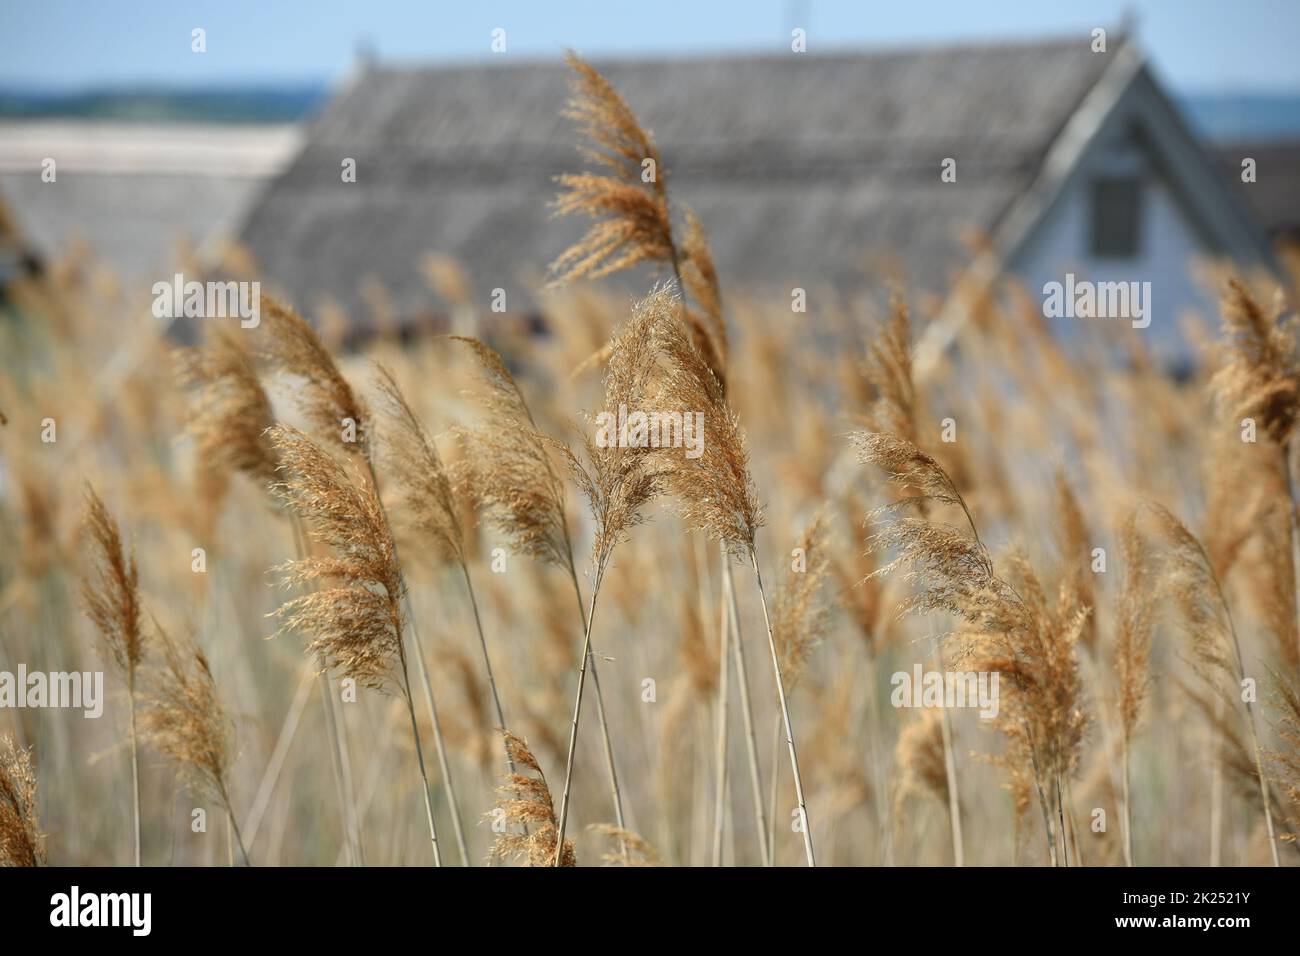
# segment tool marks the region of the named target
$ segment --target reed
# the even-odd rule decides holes
[[[690,207],[683,208],[684,228],[680,241],[675,238],[665,169],[653,139],[618,92],[591,66],[571,52],[565,58],[572,71],[570,100],[564,114],[576,123],[587,144],[580,148],[584,157],[600,172],[557,176],[561,191],[552,206],[557,215],[582,214],[593,220],[586,234],[551,264],[552,284],[559,285],[581,278],[595,279],[645,263],[670,267],[680,294],[678,302],[687,335],[710,369],[720,388],[725,388],[728,339],[718,276],[705,232]],[[736,658],[761,859],[769,859],[756,741],[735,592],[725,550],[721,557],[725,589],[733,605],[727,623],[730,633],[721,637],[720,669],[728,668],[726,649],[729,644]],[[721,829],[726,771],[725,739],[728,681],[720,679],[718,763],[715,776],[718,793],[716,831]],[[580,365],[609,359],[612,343]]]
[[[225,812],[245,866],[251,863],[236,818],[230,793],[230,773],[233,760],[233,725],[223,709],[206,655],[196,644],[174,640],[160,627],[156,627],[161,661],[150,677],[146,704],[141,716],[141,727],[146,740],[183,770],[190,783],[201,793],[208,793],[217,799]]]
[[[0,866],[33,867],[45,864],[44,839],[40,832],[37,816],[37,780],[29,752],[19,747],[11,736],[0,737]]]
[[[816,864],[797,752],[778,651],[757,554],[756,534],[765,521],[750,471],[744,437],[737,415],[728,403],[721,384],[681,317],[682,309],[674,307],[667,311],[657,346],[663,370],[656,383],[655,402],[649,407],[700,411],[705,417],[705,439],[698,458],[689,458],[679,449],[660,449],[663,485],[675,500],[677,509],[686,526],[724,544],[731,554],[749,559],[764,616],[774,681],[793,774],[799,820],[808,866]],[[761,804],[761,789],[756,796]]]
[[[1280,468],[1285,477],[1290,504],[1288,521],[1291,535],[1292,590],[1300,587],[1295,575],[1300,574],[1300,492],[1297,485],[1294,446],[1300,419],[1300,317],[1293,313],[1287,318],[1280,288],[1274,313],[1266,313],[1239,278],[1230,279],[1221,307],[1223,340],[1220,348],[1222,361],[1208,383],[1222,417],[1232,429],[1245,428],[1249,421],[1280,456]],[[1293,632],[1298,646],[1291,652],[1294,660],[1300,661],[1300,622]],[[1300,602],[1296,602],[1296,614],[1300,616]]]
[[[1123,817],[1123,847],[1125,865],[1134,866],[1133,849],[1130,768],[1132,744],[1147,701],[1150,685],[1149,664],[1153,623],[1152,586],[1149,550],[1139,531],[1136,514],[1130,512],[1122,522],[1120,538],[1124,575],[1118,600],[1114,650],[1114,665],[1119,691]]]
[[[317,659],[322,669],[354,679],[359,685],[382,691],[397,689],[407,705],[435,864],[442,865],[428,779],[414,707],[405,642],[405,617],[402,606],[406,586],[396,555],[396,547],[377,495],[369,482],[354,480],[343,466],[307,436],[285,425],[272,429],[272,440],[280,457],[283,480],[276,491],[306,523],[310,535],[333,551],[329,556],[309,556],[281,567],[286,584],[313,584],[318,589],[288,601],[276,612],[283,622],[281,630],[314,635],[306,651]]]
[[[125,685],[128,702],[132,784],[133,860],[135,866],[141,866],[141,818],[137,718],[137,677],[146,647],[146,636],[142,621],[143,613],[139,590],[139,576],[134,554],[126,550],[117,522],[91,486],[87,485],[85,492],[86,506],[84,525],[92,547],[91,567],[84,573],[81,589],[82,602],[86,613],[95,625],[110,661]]]
[[[523,739],[505,730],[503,734],[513,764],[527,772],[512,771],[498,791],[502,798],[497,809],[506,822],[518,825],[522,833],[503,832],[497,837],[493,851],[496,855],[510,857],[535,867],[558,866],[577,866],[573,842],[564,839],[556,818],[554,804],[549,786],[539,763]]]
[[[262,324],[266,331],[260,354],[284,373],[301,380],[295,394],[299,406],[318,436],[349,459],[363,461],[385,526],[389,518],[382,504],[375,465],[374,430],[370,409],[348,382],[313,328],[297,312],[266,296],[267,314]],[[455,788],[451,777],[441,725],[409,592],[404,591],[405,619],[410,628],[416,668],[433,731],[435,745],[462,864],[468,864],[468,851]],[[339,764],[346,766],[348,759],[341,721],[336,709]],[[358,820],[350,785],[344,780],[343,787],[350,805],[347,819]],[[334,706],[331,694],[328,706]]]
[[[587,502],[594,527],[591,555],[591,595],[584,622],[584,637],[566,759],[565,782],[561,797],[555,865],[559,867],[567,824],[573,765],[588,663],[591,658],[591,636],[598,596],[614,551],[644,519],[644,508],[660,494],[662,477],[645,449],[599,443],[591,433],[583,434],[583,461],[565,444],[553,443]],[[604,409],[647,407],[654,368],[654,345],[662,325],[673,314],[668,293],[661,288],[633,307],[632,317],[613,341],[603,380]]]
[[[1205,546],[1170,510],[1152,502],[1148,509],[1156,532],[1167,547],[1162,553],[1162,590],[1180,612],[1200,675],[1217,695],[1226,693],[1230,703],[1237,694],[1227,690],[1223,682],[1230,681],[1227,687],[1241,688],[1247,675],[1241,644],[1228,599]],[[1280,866],[1268,780],[1263,768],[1263,755],[1254,708],[1249,696],[1241,694],[1250,741],[1250,752],[1263,810],[1272,864]]]
[[[473,486],[473,497],[491,524],[511,541],[516,551],[541,562],[559,567],[567,574],[574,595],[580,628],[588,647],[586,664],[591,670],[613,809],[618,830],[626,829],[621,788],[596,660],[589,641],[589,613],[581,593],[566,510],[564,485],[548,451],[555,443],[538,428],[525,397],[500,355],[487,345],[473,338],[458,337],[475,359],[484,388],[473,394],[488,414],[491,425],[461,430],[471,451],[457,481],[463,486]]]
[[[870,551],[895,556],[870,574],[873,579],[900,571],[915,591],[898,603],[898,614],[945,612],[960,625],[948,638],[958,645],[957,658],[974,661],[975,669],[999,673],[1010,680],[1015,692],[1000,707],[999,725],[1009,746],[999,761],[1010,775],[1013,789],[1025,795],[1031,786],[1040,804],[1051,862],[1067,862],[1061,780],[1075,771],[1087,721],[1080,708],[1080,687],[1075,649],[1089,612],[1069,599],[1068,589],[1053,606],[1024,556],[1014,553],[1008,561],[1015,581],[999,574],[980,536],[971,510],[950,476],[936,460],[906,440],[890,435],[859,431],[850,438],[862,462],[880,468],[906,495],[876,512],[876,518],[887,519],[868,541]],[[901,507],[949,506],[960,509],[969,530],[923,518],[899,517]],[[1022,809],[1028,800],[1018,796],[1017,807]]]
[[[6,282],[0,336],[0,719],[16,743],[0,743],[0,864],[85,863],[141,861],[144,842],[166,855],[168,812],[150,804],[149,747],[168,755],[228,825],[230,862],[385,865],[429,858],[404,825],[416,768],[435,862],[589,865],[880,864],[1233,865],[1289,858],[1300,832],[1300,624],[1295,281],[1275,304],[1255,277],[1226,283],[1220,340],[1188,378],[1170,376],[1141,329],[1085,322],[1057,341],[1034,294],[1010,281],[924,293],[871,280],[861,296],[810,288],[810,316],[793,316],[778,274],[746,286],[723,273],[743,248],[712,249],[670,153],[630,109],[638,100],[571,56],[573,139],[587,162],[556,182],[555,213],[584,227],[534,286],[537,315],[478,316],[482,262],[425,261],[435,312],[472,339],[393,334],[413,304],[364,276],[362,297],[380,334],[331,338],[344,309],[323,303],[313,323],[266,296],[259,329],[204,321],[202,347],[174,353],[87,251]],[[24,665],[86,671],[95,648],[105,656],[122,726],[9,703]],[[985,722],[932,706],[910,713],[885,705],[891,674],[915,664],[1000,676],[1000,715]],[[698,460],[677,447],[607,447],[587,420],[577,441],[561,431],[575,411],[619,408],[704,414],[705,442]],[[164,635],[146,613],[150,594],[164,594],[182,619],[194,595],[215,627]],[[941,353],[916,352],[941,303],[971,316]],[[774,693],[749,688],[753,625],[763,611]],[[282,600],[278,628],[304,637],[308,653],[247,638]],[[340,675],[394,695],[349,708],[336,693]],[[199,543],[222,586],[205,588],[185,557]],[[1110,833],[1088,833],[1078,811],[1099,806],[1114,816]],[[478,573],[480,555],[503,546],[511,574]],[[754,229],[749,239],[778,261],[780,230]],[[132,819],[110,799],[125,796],[126,746],[132,750]],[[263,570],[290,560],[283,593],[268,592]],[[325,732],[303,732],[320,688]],[[202,862],[191,841],[175,840],[174,862]],[[491,836],[463,826],[494,805]],[[961,423],[957,442],[936,436],[940,417]],[[1128,513],[1135,499],[1165,502],[1169,510]],[[1251,677],[1262,694],[1245,705],[1238,683]],[[451,392],[466,372],[472,405]],[[1104,544],[1110,573],[1088,566]],[[802,838],[784,837],[790,808]]]
[[[385,421],[388,426],[389,459],[392,473],[403,494],[403,502],[409,518],[432,546],[436,556],[454,561],[461,572],[472,610],[485,673],[493,704],[497,728],[503,731],[507,725],[466,557],[465,542],[451,481],[436,446],[406,400],[391,371],[379,367],[379,390],[385,402]],[[515,768],[509,745],[504,747],[508,773],[514,774]]]
[[[785,684],[792,691],[808,668],[811,655],[824,638],[829,626],[830,609],[824,593],[827,582],[829,566],[826,515],[820,511],[806,527],[792,552],[797,557],[776,590],[772,609],[773,635]],[[768,865],[775,865],[777,803],[779,772],[779,754],[782,726],[778,717],[773,736],[773,766],[769,804]]]
[[[866,358],[861,364],[860,374],[869,394],[868,403],[861,417],[868,431],[895,436],[921,447],[919,416],[923,402],[914,377],[911,344],[911,316],[905,298],[896,288],[891,294],[888,320],[875,329],[875,336],[866,346]],[[946,788],[954,866],[964,866],[964,844],[961,820],[961,807],[951,717],[945,708],[937,716],[945,768],[944,779]],[[932,640],[931,653],[937,671],[944,672],[942,647],[938,640]],[[923,499],[916,504],[924,515],[925,503]]]

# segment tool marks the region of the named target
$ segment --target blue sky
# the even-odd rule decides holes
[[[1063,34],[1116,24],[1127,10],[1136,14],[1139,36],[1161,76],[1176,90],[1198,92],[1227,90],[1300,92],[1300,0],[911,0],[750,0],[746,2],[604,0],[600,3],[553,0],[502,3],[430,0],[89,0],[0,0],[0,84],[64,89],[133,84],[181,86],[338,79],[363,40],[383,59],[405,61],[486,58],[492,28],[507,30],[508,56],[555,57],[568,45],[587,55],[684,53],[729,50],[787,49],[790,26],[806,26],[810,49]],[[190,30],[196,26],[207,30],[208,53],[190,52]]]

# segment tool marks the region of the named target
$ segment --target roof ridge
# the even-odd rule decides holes
[[[1039,37],[1016,37],[990,41],[986,39],[953,39],[928,43],[865,45],[839,45],[824,47],[796,56],[782,47],[705,51],[624,54],[598,53],[590,57],[591,64],[601,70],[709,63],[787,63],[793,65],[893,58],[966,52],[975,53],[1040,50],[1078,46],[1081,52],[1088,52],[1086,31]],[[434,61],[379,61],[367,65],[365,75],[411,76],[446,72],[507,71],[543,68],[568,71],[561,58],[530,54],[505,58],[494,56]],[[1120,27],[1106,29],[1116,49],[1133,38]]]

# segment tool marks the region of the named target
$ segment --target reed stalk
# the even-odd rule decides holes
[[[715,710],[716,735],[715,752],[715,783],[711,864],[715,867],[722,866],[723,846],[727,802],[728,748],[729,603],[724,595],[719,602],[719,622],[718,689]],[[723,552],[724,573],[722,587],[725,592],[725,564],[728,556]]]
[[[778,653],[756,551],[751,548],[750,556],[767,630],[773,672],[794,782],[807,865],[812,868],[816,865],[811,831],[791,720],[783,681]]]
[[[725,562],[724,586],[726,599],[730,602],[731,649],[733,655],[740,698],[746,749],[760,860],[767,866],[772,856],[768,839],[768,828],[764,806],[761,773],[759,762],[754,717],[749,695],[747,667],[740,624],[740,610],[729,556]]]

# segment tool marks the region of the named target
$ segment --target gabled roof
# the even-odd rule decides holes
[[[677,59],[597,64],[654,134],[668,168],[672,196],[694,207],[710,236],[724,283],[861,286],[869,263],[894,263],[913,287],[941,290],[967,258],[958,241],[962,226],[992,232],[1015,198],[1035,180],[1046,152],[1116,54],[1091,52],[1087,34],[1064,41],[929,48],[905,51]],[[430,301],[418,269],[423,252],[434,250],[461,258],[480,294],[499,286],[527,299],[524,284],[579,235],[584,223],[549,218],[554,175],[582,168],[575,132],[561,113],[567,96],[567,69],[559,64],[503,64],[368,69],[338,95],[310,130],[301,153],[256,202],[242,235],[267,276],[306,309],[326,295],[363,318],[357,287],[363,278],[377,278],[387,287],[400,314],[417,312]],[[940,163],[949,156],[957,160],[957,183],[940,182]],[[345,156],[357,161],[357,183],[342,184],[339,173]]]
[[[52,261],[70,252],[77,237],[88,240],[96,256],[112,268],[120,280],[131,285],[166,277],[177,264],[180,241],[198,246],[228,235],[241,224],[248,202],[264,180],[281,171],[297,150],[299,131],[294,127],[185,124],[152,124],[58,120],[0,122],[0,194],[33,250]],[[43,158],[57,157],[57,184],[42,181]]]
[[[938,317],[925,328],[914,354],[914,371],[921,379],[933,372],[965,321],[970,303],[979,299],[979,291],[1005,274],[1015,273],[1022,254],[1030,250],[1052,207],[1063,200],[1068,182],[1085,174],[1089,154],[1120,137],[1139,142],[1189,226],[1196,233],[1200,248],[1209,254],[1227,256],[1240,263],[1277,268],[1267,234],[1222,173],[1218,161],[1202,146],[1132,44],[1117,46],[1108,69],[1079,104],[1049,148],[1033,181],[1016,197],[989,236],[991,240],[960,277],[969,295],[949,295]]]
[[[1237,191],[1271,235],[1300,242],[1300,141],[1246,142],[1223,145],[1217,148],[1216,155],[1228,180],[1236,184]],[[1242,160],[1248,157],[1256,160],[1255,181],[1247,184],[1241,181]]]

